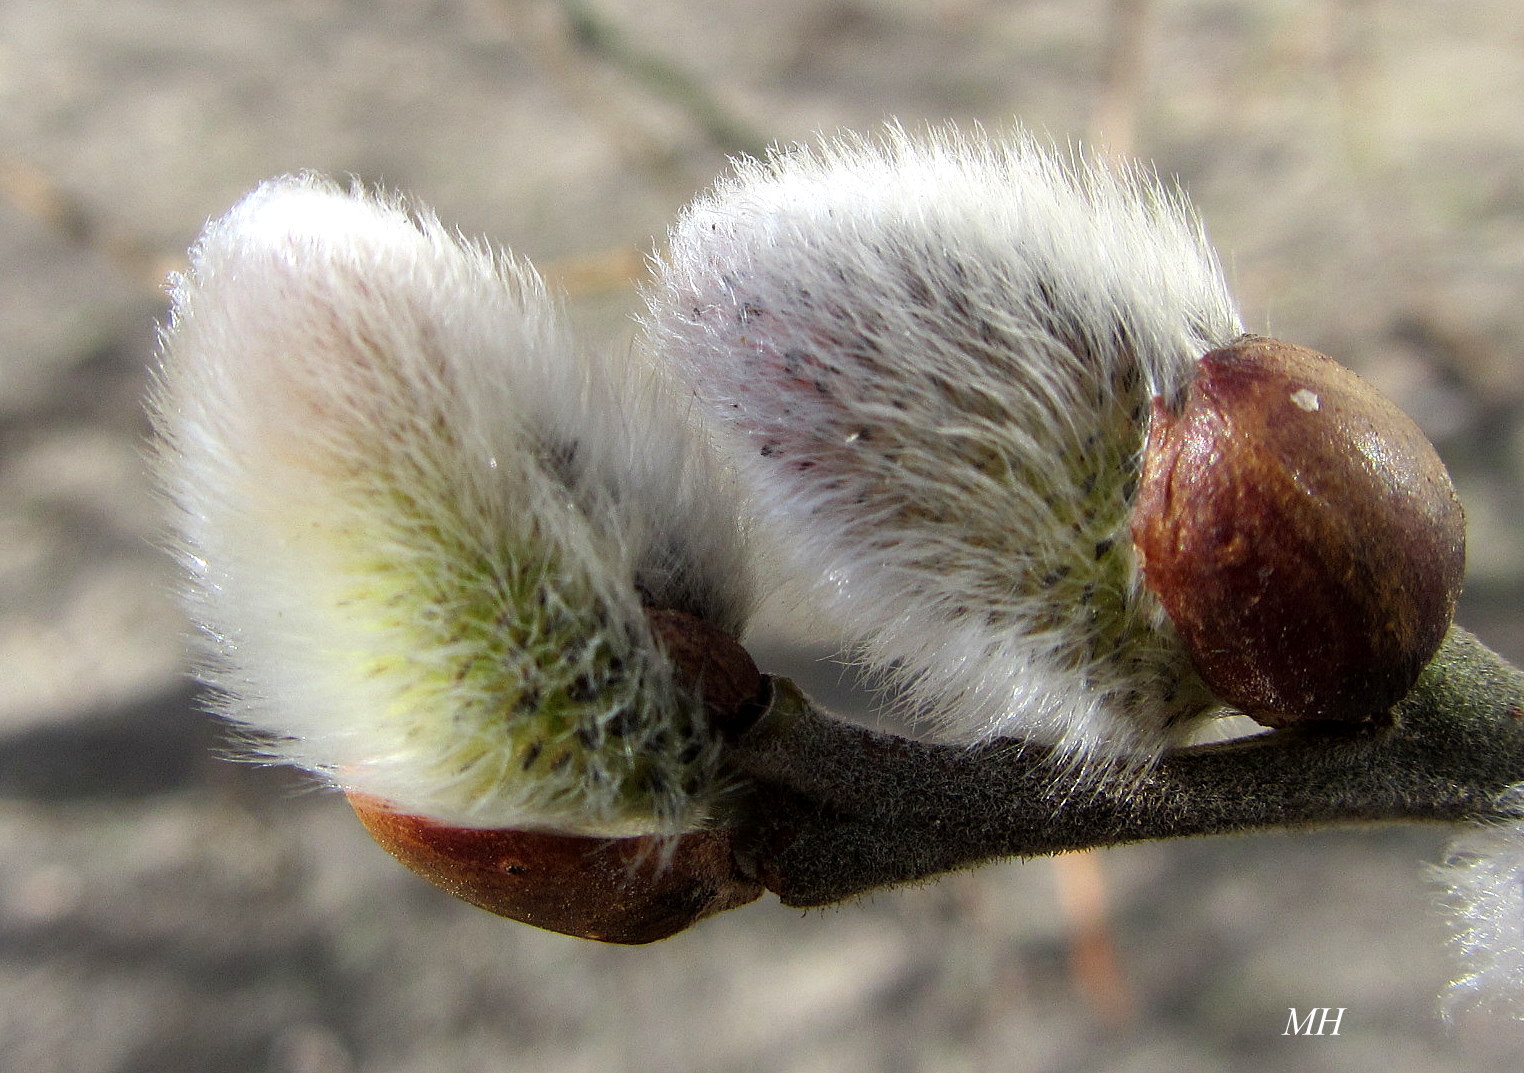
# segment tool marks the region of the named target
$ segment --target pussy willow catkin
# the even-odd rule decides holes
[[[673,231],[649,296],[651,345],[679,369],[711,422],[735,451],[760,531],[772,537],[800,582],[841,625],[867,662],[902,689],[908,711],[954,741],[1014,735],[1060,743],[1074,758],[1121,762],[1152,756],[1217,707],[1141,579],[1128,530],[1152,398],[1180,399],[1201,355],[1242,334],[1217,264],[1184,200],[1141,170],[1064,156],[1022,134],[1005,141],[944,127],[915,138],[895,128],[876,138],[845,138],[743,164],[687,210]]]
[[[189,575],[188,604],[204,641],[202,671],[261,754],[303,766],[343,787],[447,824],[612,833],[683,830],[705,819],[717,751],[693,692],[680,687],[646,620],[647,608],[683,610],[734,632],[744,617],[747,585],[732,503],[650,372],[582,353],[567,342],[554,303],[529,267],[451,237],[433,218],[398,201],[300,175],[267,183],[206,229],[176,284],[153,405],[158,479],[175,506],[176,543]]]

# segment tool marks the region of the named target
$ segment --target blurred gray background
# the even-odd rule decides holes
[[[1435,997],[1453,970],[1423,864],[1442,855],[1443,830],[1391,829],[1193,841],[1001,866],[807,915],[763,901],[648,949],[604,948],[495,919],[424,886],[374,847],[341,802],[282,773],[217,760],[220,736],[182,675],[183,630],[140,456],[145,430],[140,407],[163,283],[202,224],[262,178],[300,167],[352,174],[413,192],[454,224],[529,255],[567,291],[585,339],[625,347],[642,258],[682,204],[724,168],[726,155],[827,130],[943,118],[1029,126],[1149,158],[1190,190],[1220,248],[1251,327],[1333,353],[1377,381],[1427,428],[1452,466],[1471,520],[1470,580],[1461,620],[1514,659],[1523,658],[1524,498],[1524,24],[1514,0],[752,0],[0,0],[0,860],[0,1069],[42,1073],[577,1071],[1076,1071],[1470,1071],[1519,1067],[1518,1036],[1499,1020],[1440,1021]],[[772,632],[765,658],[834,693],[835,671],[808,662],[804,640]],[[1346,1007],[1339,1038],[1283,1038],[1289,1008]]]

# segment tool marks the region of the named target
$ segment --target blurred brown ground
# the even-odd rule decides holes
[[[948,117],[1099,140],[1150,159],[1190,190],[1223,254],[1250,325],[1337,355],[1375,379],[1427,428],[1452,466],[1472,521],[1470,583],[1461,619],[1514,659],[1523,658],[1524,490],[1524,27],[1514,0],[875,0],[458,0],[0,0],[0,860],[0,1069],[46,1073],[577,1071],[1075,1071],[1462,1071],[1519,1068],[1518,1037],[1499,1021],[1440,1022],[1434,998],[1452,970],[1421,863],[1442,853],[1442,830],[1385,829],[1149,845],[1105,853],[1083,864],[1013,863],[808,916],[760,902],[650,949],[606,949],[496,920],[425,887],[375,849],[341,803],[282,773],[226,764],[182,674],[182,628],[142,466],[140,397],[162,306],[159,282],[201,226],[264,176],[309,167],[411,190],[459,227],[527,253],[563,282],[586,339],[624,347],[641,253],[732,152],[825,130]],[[1346,1007],[1339,1038],[1283,1038],[1289,1007]],[[797,637],[768,640],[773,670],[800,656]],[[1112,942],[1086,943],[1084,921],[1101,913]],[[834,672],[805,664],[811,683],[832,686]]]

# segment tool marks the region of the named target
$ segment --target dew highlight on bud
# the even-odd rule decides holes
[[[1320,399],[1316,393],[1305,387],[1292,392],[1290,397],[1292,402],[1300,409],[1309,413],[1318,411],[1320,407]]]

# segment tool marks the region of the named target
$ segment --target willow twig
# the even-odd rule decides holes
[[[777,679],[771,709],[733,748],[730,765],[752,786],[742,809],[745,864],[789,906],[813,906],[842,901],[880,887],[931,877],[1002,857],[1029,856],[1172,837],[1347,822],[1480,820],[1514,815],[1499,797],[1524,777],[1524,675],[1464,631],[1455,629],[1410,695],[1395,708],[1390,723],[1350,729],[1302,726],[1232,742],[1178,749],[1145,773],[1084,781],[1047,748],[1001,740],[975,749],[910,741],[850,725],[820,713],[790,682]]]

